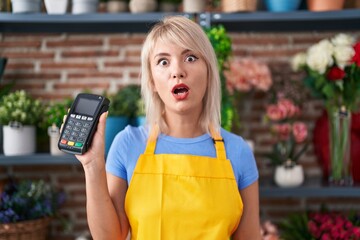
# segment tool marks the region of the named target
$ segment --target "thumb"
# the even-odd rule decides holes
[[[108,111],[107,111],[103,113],[102,114],[100,117],[99,122],[97,127],[97,131],[103,136],[105,135],[106,117],[107,119]]]

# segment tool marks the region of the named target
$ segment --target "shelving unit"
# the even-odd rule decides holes
[[[0,13],[0,33],[6,33],[119,33],[123,32],[134,33],[145,33],[160,19],[167,15],[181,14],[189,18],[196,19],[200,25],[206,27],[217,24],[222,24],[230,32],[266,32],[271,31],[275,32],[288,31],[292,32],[305,31],[343,31],[360,30],[360,9],[346,9],[346,10],[331,12],[319,12],[299,11],[283,13],[274,13],[261,11],[248,13],[203,13],[197,14],[175,13],[151,13],[135,14],[129,13],[109,14],[105,13],[76,15],[68,14],[63,15],[31,14],[22,14]],[[310,197],[360,197],[360,186],[348,187],[340,187],[324,186],[318,183],[307,184],[297,188],[280,188],[270,184],[260,186],[260,198],[287,198]],[[53,156],[45,153],[25,156],[17,156],[11,157],[0,155],[0,166],[5,167],[17,165],[46,165],[67,164],[76,165],[81,163],[73,156],[69,155],[59,156]]]
[[[216,24],[223,24],[228,31],[254,31],[258,32],[275,31],[299,31],[356,30],[360,29],[360,9],[344,9],[346,10],[327,12],[314,12],[302,10],[292,12],[276,13],[264,11],[236,13],[203,13],[197,14],[175,13],[163,13],[159,12],[135,14],[131,13],[124,13],[110,14],[106,13],[86,14],[79,14],[49,15],[45,13],[33,14],[22,14],[0,13],[0,32],[23,33],[59,33],[63,32],[74,33],[112,33],[127,32],[132,33],[136,32],[141,33],[147,32],[157,21],[165,16],[179,14],[197,20],[201,26],[210,26]]]

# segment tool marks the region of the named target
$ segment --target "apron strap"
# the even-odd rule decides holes
[[[151,127],[151,128],[149,136],[147,143],[147,145],[144,153],[149,155],[153,155],[155,152],[156,145],[157,139],[159,132],[159,126],[156,124]]]
[[[215,130],[213,126],[211,124],[210,128],[210,132],[215,146],[217,157],[218,159],[227,160],[225,147],[224,144],[224,140],[220,134],[219,131]]]

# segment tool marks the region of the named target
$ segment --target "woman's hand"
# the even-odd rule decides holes
[[[99,163],[101,164],[97,166],[100,166],[105,163],[104,156],[105,158],[105,146],[104,148],[105,143],[104,136],[105,138],[105,133],[106,119],[108,112],[104,112],[100,117],[96,132],[95,133],[90,147],[87,152],[82,155],[75,155],[77,159],[81,162],[84,167],[90,166],[90,164],[95,164]],[[67,116],[68,115],[64,115],[63,122],[62,126],[61,124],[60,132],[62,132],[63,125],[66,120]]]

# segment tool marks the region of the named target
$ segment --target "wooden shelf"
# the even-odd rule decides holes
[[[248,31],[264,32],[271,31],[333,31],[360,30],[360,9],[346,9],[340,11],[314,12],[302,10],[291,12],[281,12],[277,13],[264,11],[233,13],[203,13],[197,14],[175,13],[165,13],[159,12],[135,14],[131,13],[118,13],[110,14],[108,13],[49,15],[45,13],[31,14],[22,14],[0,13],[0,30],[3,34],[4,32],[19,33],[60,33],[64,32],[75,33],[112,33],[127,32],[132,33],[136,32],[143,33],[147,32],[158,20],[168,15],[183,15],[189,18],[197,19],[200,25],[205,27],[222,23],[229,32],[235,31],[239,32]]]

